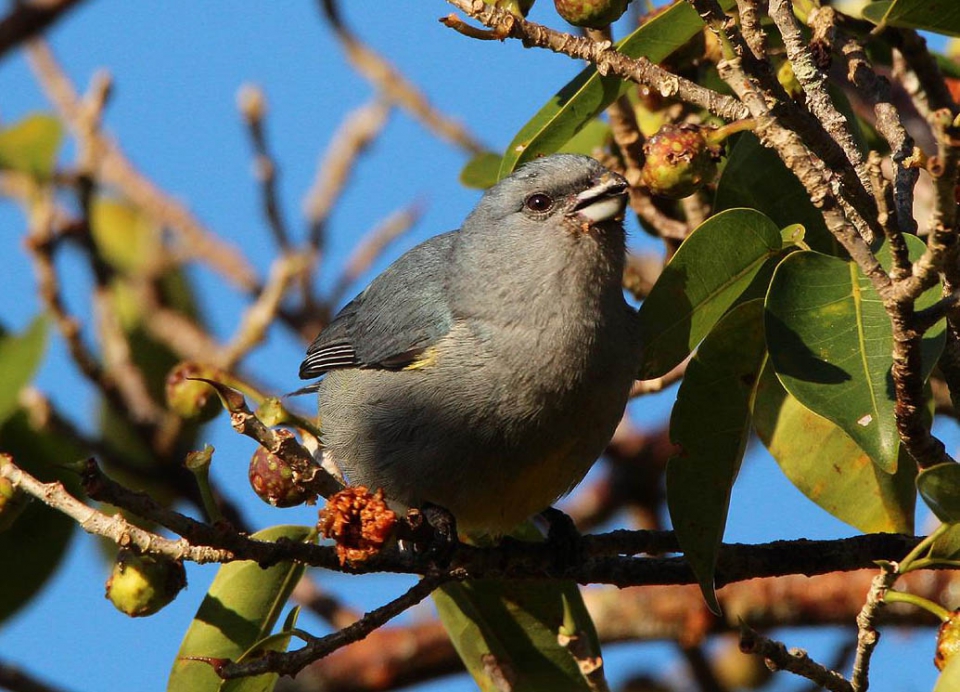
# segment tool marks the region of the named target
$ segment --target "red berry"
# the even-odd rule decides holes
[[[262,447],[258,447],[251,458],[248,476],[252,487],[258,496],[267,503],[277,507],[289,507],[302,504],[314,496],[312,492],[300,485],[293,470],[286,461]],[[280,437],[294,437],[289,430],[279,429],[273,432]]]

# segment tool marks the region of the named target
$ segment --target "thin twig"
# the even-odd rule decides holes
[[[259,87],[252,85],[245,85],[240,91],[237,98],[238,106],[249,133],[255,156],[254,168],[256,176],[260,183],[262,204],[269,227],[279,248],[283,251],[289,250],[290,246],[289,234],[278,199],[277,186],[277,164],[270,151],[267,141],[264,121],[267,109],[265,96]]]
[[[889,40],[891,45],[896,49],[894,57],[896,62],[898,52],[902,58],[906,71],[895,70],[895,74],[899,74],[905,87],[921,114],[927,116],[941,109],[948,109],[955,117],[960,112],[960,108],[951,95],[935,58],[928,50],[926,40],[916,31],[911,29],[887,27],[883,33],[883,38]]]
[[[136,169],[115,142],[102,133],[85,131],[81,116],[81,104],[73,86],[45,43],[34,40],[29,45],[28,52],[31,66],[50,100],[84,147],[96,155],[96,176],[103,182],[115,187],[153,218],[174,232],[190,256],[204,262],[237,286],[249,292],[256,291],[258,280],[253,269],[237,249],[216,237],[180,202],[159,188]]]
[[[891,224],[882,223],[891,246],[894,260],[893,276],[898,279],[909,276],[909,262],[903,234],[915,233],[917,228],[913,210],[914,188],[920,172],[910,163],[914,155],[914,142],[903,125],[898,109],[893,105],[889,83],[874,70],[863,45],[852,36],[839,29],[833,32],[838,44],[840,54],[846,62],[846,78],[874,108],[877,130],[890,146],[894,169],[893,196],[895,216]],[[818,10],[812,19],[815,25],[832,24],[836,14],[832,8],[825,7]]]
[[[629,394],[630,398],[635,398],[650,394],[661,392],[668,387],[682,380],[688,365],[693,356],[691,355],[678,365],[664,375],[660,377],[649,380],[638,380],[633,383]]]
[[[297,253],[282,254],[274,262],[267,282],[255,301],[244,313],[233,337],[227,345],[218,353],[209,358],[210,362],[225,370],[231,370],[246,354],[263,341],[268,330],[274,322],[281,304],[293,282],[305,273],[312,259],[309,254]]]
[[[857,647],[851,679],[853,692],[866,692],[869,685],[868,679],[870,659],[879,641],[880,634],[875,628],[875,621],[882,605],[885,592],[892,587],[898,576],[894,565],[888,564],[881,564],[881,572],[873,578],[865,603],[857,617],[858,634],[857,639]]]
[[[300,649],[287,652],[267,651],[261,656],[244,663],[229,662],[215,671],[225,680],[271,672],[283,675],[294,675],[311,663],[347,645],[360,640],[393,618],[424,600],[439,586],[453,578],[445,573],[425,577],[399,597],[369,612],[356,622],[338,631],[323,637],[309,638],[307,644]]]
[[[384,58],[357,38],[344,22],[335,0],[320,0],[321,10],[334,30],[354,68],[370,81],[389,102],[402,108],[439,137],[459,147],[472,156],[487,150],[462,124],[448,117],[433,106],[422,92]]]
[[[826,668],[809,657],[805,651],[798,649],[787,650],[786,646],[780,642],[766,638],[745,625],[742,625],[740,647],[744,653],[762,656],[772,668],[779,670],[785,670],[812,681],[821,687],[832,692],[854,692],[854,688],[842,675]]]
[[[384,100],[377,98],[347,114],[340,126],[331,138],[328,148],[319,162],[315,179],[304,199],[303,208],[309,224],[309,243],[317,252],[323,249],[326,220],[346,186],[360,156],[381,133],[386,124],[391,108]]]

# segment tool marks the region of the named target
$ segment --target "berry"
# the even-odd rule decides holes
[[[180,363],[170,370],[165,381],[165,391],[168,408],[184,419],[197,419],[201,422],[205,422],[217,414],[221,407],[213,388],[204,382],[189,378],[213,379],[211,370],[193,362],[186,361]]]
[[[251,486],[259,497],[269,504],[278,507],[289,507],[301,504],[314,497],[314,493],[299,484],[293,470],[286,461],[262,447],[258,447],[251,458],[248,475]],[[293,434],[289,430],[279,429],[274,431],[277,436],[292,438]]]
[[[554,0],[555,6],[558,13],[563,19],[574,26],[597,29],[606,27],[621,17],[625,11],[629,0]]]
[[[508,11],[515,15],[526,17],[536,0],[484,0],[485,3]]]
[[[718,161],[722,153],[722,146],[711,141],[709,133],[714,131],[694,125],[675,125],[669,124],[664,126],[644,144],[645,161],[641,173],[641,181],[653,194],[674,199],[678,199],[689,196],[715,177]]]
[[[32,500],[31,496],[16,487],[6,478],[0,478],[0,533],[10,527]],[[12,464],[12,460],[7,454],[0,454],[0,467]]]
[[[182,563],[163,556],[138,553],[130,549],[120,549],[113,570],[106,583],[106,596],[118,610],[132,617],[139,617],[152,615],[171,602],[186,585],[186,574]]]

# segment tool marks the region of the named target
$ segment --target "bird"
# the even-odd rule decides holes
[[[459,229],[435,236],[406,252],[341,309],[312,342],[298,372],[302,379],[322,378],[317,385],[323,461],[334,464],[351,484],[379,490],[400,509],[433,505],[451,512],[459,531],[503,535],[571,491],[600,456],[620,421],[639,366],[641,344],[636,310],[625,301],[622,284],[626,247],[623,219],[629,187],[624,178],[587,155],[555,154],[531,160],[487,190]]]

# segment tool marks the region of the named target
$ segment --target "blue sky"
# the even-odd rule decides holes
[[[210,228],[240,248],[263,276],[275,251],[261,212],[247,137],[235,106],[237,88],[250,81],[263,87],[269,102],[268,135],[279,165],[282,208],[297,238],[304,232],[301,201],[313,178],[317,161],[345,114],[371,99],[372,89],[350,70],[313,2],[256,3],[192,2],[137,3],[92,0],[67,17],[50,35],[51,45],[77,86],[84,87],[97,69],[108,68],[116,85],[105,123],[137,166],[163,188],[185,201]],[[214,574],[214,567],[188,567],[189,589],[156,617],[134,621],[121,615],[102,597],[108,565],[93,538],[77,534],[61,571],[31,606],[0,627],[0,657],[75,692],[91,692],[131,684],[143,691],[162,690],[180,639]],[[395,2],[352,0],[342,3],[347,23],[421,87],[438,108],[460,120],[492,149],[502,149],[527,118],[582,67],[569,58],[524,49],[516,42],[476,42],[445,28],[436,20],[451,10],[441,1]],[[333,216],[325,266],[336,267],[363,234],[396,209],[418,200],[426,211],[416,229],[389,249],[377,270],[424,237],[455,228],[479,196],[456,181],[466,155],[434,137],[406,115],[395,113],[383,136],[359,166],[353,182]],[[734,493],[727,540],[750,542],[793,537],[835,537],[855,533],[800,497],[761,450],[754,449]],[[247,487],[246,464],[254,448],[219,417],[202,438],[216,447],[214,475],[258,527],[279,523],[313,523],[315,512],[304,508],[277,511],[262,504]],[[40,308],[22,246],[23,220],[17,208],[0,204],[0,252],[6,257],[1,318],[8,328],[21,329]],[[934,679],[932,630],[915,636],[888,635],[878,654],[875,690],[930,690]],[[55,338],[37,385],[88,427],[93,396],[69,367],[62,342]],[[21,55],[0,61],[0,117],[5,124],[48,107]],[[303,345],[278,329],[248,365],[279,393],[295,389]],[[401,591],[409,580],[380,576],[357,578],[318,573],[312,576],[357,607],[369,609]],[[205,312],[221,338],[231,333],[244,302],[208,271],[194,273]],[[613,681],[643,666],[665,669],[673,648],[663,644],[640,647],[611,647],[606,655]],[[641,426],[664,421],[674,392],[634,404],[630,413]],[[783,634],[789,643],[828,657],[836,638],[800,630]],[[80,296],[90,279],[75,258],[66,257],[62,265],[71,295]],[[549,2],[542,0],[531,18],[559,26]],[[636,250],[656,250],[633,224],[631,246]],[[431,689],[473,689],[467,680],[433,685]],[[70,304],[85,319],[90,318],[80,300]],[[798,682],[785,678],[779,689],[797,689]],[[300,621],[318,632],[321,626],[308,618]],[[948,443],[955,445],[955,430],[948,425]],[[330,286],[332,273],[325,273],[320,286]]]

